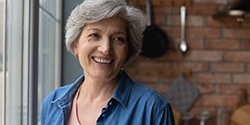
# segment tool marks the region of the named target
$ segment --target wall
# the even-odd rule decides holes
[[[63,21],[62,32],[63,36],[62,41],[63,39],[62,50],[62,74],[61,80],[63,85],[65,85],[72,82],[79,77],[82,73],[82,69],[78,61],[71,53],[66,50],[65,43],[65,37],[64,39],[65,29],[66,22],[71,12],[75,7],[76,6],[84,1],[85,0],[74,0],[72,1],[68,0],[64,0],[63,3]]]
[[[229,2],[226,0],[192,0],[191,5],[187,7],[187,15],[186,38],[190,49],[184,56],[177,48],[180,38],[180,17],[179,6],[171,5],[164,0],[153,0],[154,14],[154,20],[155,24],[165,31],[171,39],[171,48],[162,56],[158,58],[152,59],[141,56],[136,60],[136,62],[128,66],[127,69],[131,77],[158,91],[165,96],[166,94],[178,75],[182,74],[186,75],[186,79],[199,90],[199,96],[190,110],[196,117],[201,111],[209,111],[212,115],[208,122],[211,125],[228,125],[231,114],[234,110],[239,98],[239,89],[243,87],[250,91],[250,21],[241,23],[236,22],[234,19],[223,20],[214,19],[213,16],[217,11]],[[145,10],[145,0],[132,0],[134,4],[144,10]],[[199,120],[195,118],[192,120],[194,124],[198,124]]]

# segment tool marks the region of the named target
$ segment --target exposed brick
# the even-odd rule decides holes
[[[240,47],[240,42],[239,40],[229,39],[210,39],[207,43],[207,47],[208,49],[212,49],[227,50],[238,50],[242,47]]]
[[[216,8],[215,4],[196,4],[192,5],[192,7],[188,8],[187,9],[187,14],[202,15],[209,15],[209,16],[214,14],[215,12],[216,14]]]
[[[241,27],[248,28],[250,28],[250,21],[244,21],[241,25]]]
[[[215,91],[215,85],[211,84],[200,84],[198,85],[199,91],[199,93],[202,94],[206,94],[215,93],[216,89]]]
[[[201,38],[187,38],[186,41],[188,45],[188,47],[192,50],[199,49],[197,50],[201,49],[204,49],[205,44],[204,46],[204,40]]]
[[[246,73],[250,73],[250,64],[247,64],[246,71]]]
[[[233,82],[235,83],[246,84],[250,84],[250,74],[234,74],[233,77]]]
[[[180,16],[178,15],[168,15],[167,18],[167,25],[172,26],[179,26],[180,28]]]
[[[179,26],[177,27],[178,26],[174,27],[163,27],[163,30],[170,36],[172,37],[170,38],[177,38],[175,37],[179,38],[180,36],[181,30]],[[173,41],[174,41],[174,40],[173,39]]]
[[[126,67],[130,68],[134,68],[133,67],[137,69],[138,70],[140,70],[142,68],[151,68],[158,69],[156,68],[161,69],[166,69],[171,68],[171,65],[166,63],[167,62],[159,62],[155,60],[148,59],[144,59],[144,61],[138,61],[138,63],[136,63],[132,64]]]
[[[160,26],[166,23],[165,20],[164,16],[160,15],[155,15],[153,20],[152,21],[153,24],[158,25],[156,26],[160,28]]]
[[[228,51],[230,52],[226,52],[225,55],[225,59],[226,61],[241,62],[250,62],[250,52],[246,51]]]
[[[204,26],[215,27],[223,27],[223,24],[225,23],[222,23],[219,21],[215,19],[211,16],[206,16],[208,17],[204,17]]]
[[[164,84],[164,81],[163,83],[157,82],[156,83],[146,84],[145,85],[163,94],[162,95],[164,94],[162,93],[166,93],[168,91],[169,87],[169,85],[168,84]]]
[[[250,29],[245,29],[241,28],[237,29],[228,28],[224,28],[223,31],[223,37],[228,38],[239,38],[243,39],[241,38],[246,39],[250,39]]]
[[[193,0],[193,3],[209,3],[212,4],[210,3],[222,4],[226,4],[227,2],[227,0]]]
[[[231,75],[229,74],[221,74],[205,73],[200,73],[199,75],[198,73],[197,79],[197,83],[202,84],[200,83],[209,84],[227,84],[231,83]]]
[[[196,28],[188,27],[186,31],[187,31],[187,35],[185,36],[192,38],[217,38],[221,36],[221,30],[218,28]]]
[[[171,8],[169,8],[162,6],[155,6],[151,9],[154,9],[152,11],[154,15],[162,15],[162,16],[170,14],[171,10]]]
[[[234,94],[238,94],[239,88],[242,86],[237,86],[233,84],[220,84],[222,85],[218,85],[218,88],[219,94],[230,94],[230,95]]]
[[[226,28],[224,27],[229,28],[240,28],[240,26],[238,22],[237,23],[236,18],[231,18],[233,17],[227,18],[229,17],[225,18],[224,17],[222,18],[223,17],[220,18],[216,17],[216,14],[213,14],[213,15],[205,17],[204,18],[204,23],[205,21],[204,25],[207,26],[211,27],[215,27]]]
[[[152,0],[151,3],[152,1],[152,5],[161,5],[163,3],[161,1],[163,0]]]
[[[203,21],[203,17],[194,15],[187,15],[187,19],[185,20],[187,20],[186,25],[187,23],[187,26],[199,27],[203,27],[204,22]]]
[[[179,62],[181,63],[176,63],[171,67],[176,68],[187,69],[187,68],[191,69],[191,71],[196,73],[199,72],[207,72],[208,70],[208,64],[197,62],[189,62],[185,63]]]
[[[244,71],[244,67],[245,68],[243,63],[215,63],[211,64],[211,71],[214,72],[229,73],[242,73]]]
[[[221,51],[216,51],[200,50],[195,50],[191,51],[189,56],[185,58],[187,58],[187,60],[192,61],[199,61],[210,62],[214,62],[221,61],[223,57],[223,52]]]
[[[242,49],[249,50],[250,50],[250,40],[247,40],[243,41]]]
[[[169,50],[171,51],[167,51],[166,54],[161,57],[161,60],[172,61],[179,61],[183,60],[183,56],[182,53],[178,50]]]
[[[237,104],[238,100],[238,96],[234,95],[225,95],[209,94],[211,95],[206,95],[202,96],[202,99],[200,100],[203,100],[203,105],[208,106],[233,106]]]
[[[203,26],[203,18],[199,16],[195,16],[191,15],[189,16],[187,16],[186,19],[186,26],[201,27]],[[169,15],[167,21],[167,25],[171,25],[178,26],[180,27],[181,23],[180,19],[180,15]]]

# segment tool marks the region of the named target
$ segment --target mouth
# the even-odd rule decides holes
[[[92,58],[96,63],[105,64],[110,64],[115,61],[112,59],[105,59],[96,57],[92,57]]]

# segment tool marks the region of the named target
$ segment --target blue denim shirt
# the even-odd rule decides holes
[[[101,114],[97,120],[96,124],[99,125],[174,125],[174,121],[173,114],[170,104],[157,92],[135,81],[131,80],[127,74],[123,71],[119,74],[121,75],[120,80],[111,98],[107,104],[102,110]],[[82,82],[84,80],[84,76],[80,76],[74,83],[61,87],[57,89],[51,93],[44,99],[42,108],[41,113],[41,125],[63,125],[67,123],[67,119],[70,113],[72,101],[75,94],[79,86]]]

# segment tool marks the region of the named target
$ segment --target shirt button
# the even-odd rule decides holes
[[[106,115],[107,114],[102,114],[102,117],[105,117]]]
[[[110,105],[114,104],[111,102],[113,101],[109,102],[109,106]]]

